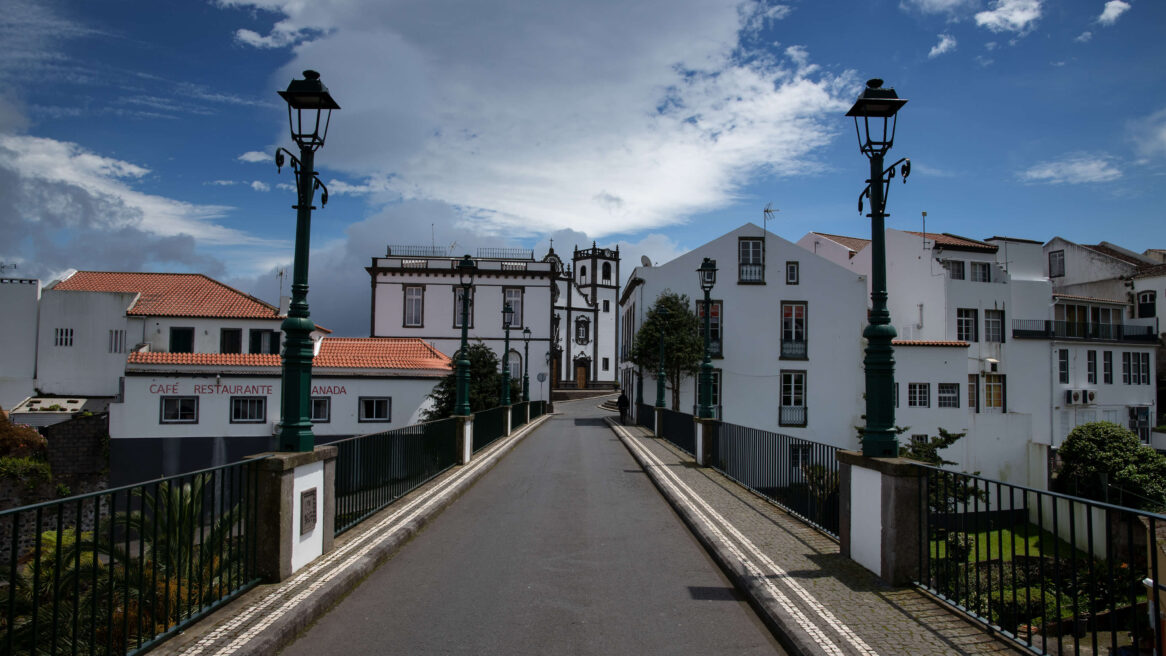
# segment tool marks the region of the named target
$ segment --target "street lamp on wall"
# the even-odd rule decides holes
[[[509,343],[509,332],[513,321],[514,313],[511,305],[507,301],[503,307],[504,349],[504,354],[502,366],[502,388],[501,392],[500,405],[507,406],[511,404],[510,391],[510,372]]]
[[[524,369],[522,387],[522,402],[529,402],[529,348],[532,332],[529,327],[523,329],[524,352],[523,363]]]
[[[307,300],[311,210],[315,189],[321,188],[321,204],[326,205],[329,194],[314,169],[314,152],[324,145],[332,110],[341,109],[320,80],[318,72],[306,70],[302,80],[292,80],[287,89],[278,93],[287,102],[291,137],[299,147],[299,157],[283,148],[278,148],[275,155],[277,170],[281,170],[287,156],[296,176],[297,198],[297,219],[290,307],[281,327],[285,340],[282,359],[281,422],[279,449],[283,451],[312,451],[314,444],[310,414],[311,373],[313,354],[311,333],[315,326],[310,318]]]
[[[461,344],[457,361],[455,415],[467,416],[471,414],[469,398],[469,371],[470,363],[468,357],[468,338],[469,304],[474,278],[477,272],[477,264],[467,253],[456,267],[462,292],[461,317]]]
[[[699,418],[710,419],[713,415],[711,402],[712,384],[712,367],[710,355],[711,323],[711,310],[710,293],[715,284],[717,270],[715,260],[705,257],[697,270],[700,281],[700,286],[704,294],[704,353],[700,375],[700,395]]]
[[[884,155],[892,147],[897,125],[897,113],[908,100],[898,98],[894,89],[882,88],[883,80],[875,78],[868,81],[866,89],[846,115],[854,118],[860,150],[870,161],[870,178],[859,198],[859,212],[863,211],[863,197],[870,199],[872,232],[872,285],[869,324],[863,332],[867,345],[864,361],[866,393],[866,424],[863,430],[863,454],[872,457],[894,457],[898,455],[898,443],[894,425],[894,363],[892,341],[896,335],[887,305],[885,229],[885,203],[897,166],[905,183],[910,173],[910,159],[902,158],[884,170]]]

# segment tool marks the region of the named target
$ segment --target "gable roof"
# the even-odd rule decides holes
[[[1158,264],[1144,267],[1138,270],[1132,277],[1135,278],[1141,278],[1154,277],[1166,275],[1166,264]]]
[[[812,233],[824,237],[841,245],[847,248],[853,253],[860,251],[870,244],[870,240],[860,238],[829,234],[828,233],[814,232]]]
[[[146,316],[259,319],[279,318],[278,308],[201,274],[108,272],[79,271],[53,286],[53,290],[76,291],[138,293],[139,297],[126,312],[128,316]]]
[[[949,233],[927,233],[912,231],[904,231],[904,232],[927,239],[933,240],[936,246],[945,249],[990,252],[997,252],[998,246],[981,241],[959,236]]]
[[[1147,260],[1121,250],[1106,242],[1094,245],[1082,244],[1084,247],[1118,260],[1139,267],[1147,265]]]
[[[313,367],[344,369],[404,369],[445,374],[451,367],[451,359],[420,338],[357,338],[329,337],[322,339],[319,352],[313,359]],[[168,353],[163,352],[132,352],[128,358],[128,364],[169,365],[203,365],[280,368],[281,356],[277,354]]]

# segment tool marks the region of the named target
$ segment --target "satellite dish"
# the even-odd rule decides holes
[[[645,267],[651,267],[652,265],[651,260],[646,255],[642,255],[641,258],[641,264]]]

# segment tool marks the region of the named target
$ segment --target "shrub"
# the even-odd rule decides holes
[[[0,479],[13,479],[18,480],[30,487],[42,482],[48,482],[51,478],[51,472],[48,463],[40,460],[24,457],[0,457]]]
[[[41,459],[45,458],[47,454],[47,440],[32,427],[25,425],[12,423],[8,418],[0,416],[0,457],[9,457],[24,458],[33,457]]]
[[[1119,425],[1108,422],[1094,422],[1081,425],[1072,430],[1059,451],[1063,466],[1056,478],[1056,488],[1064,492],[1100,501],[1106,500],[1106,488],[1103,476],[1114,491],[1110,498],[1117,497],[1117,490],[1124,492],[1129,506],[1156,511],[1166,505],[1166,457],[1140,442],[1135,434]]]

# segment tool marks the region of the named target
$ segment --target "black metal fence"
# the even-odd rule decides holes
[[[1159,339],[1154,326],[1111,323],[1091,323],[1072,321],[1067,321],[1016,319],[1013,323],[1013,337],[1052,338],[1094,340],[1109,340],[1143,342],[1155,342]]]
[[[655,406],[638,403],[636,407],[636,421],[637,425],[645,427],[654,432],[655,432]]]
[[[660,436],[692,456],[695,451],[695,423],[693,415],[674,411],[664,408],[661,414],[661,427]]]
[[[919,579],[917,584],[978,621],[991,627],[1037,654],[1165,654],[1163,604],[1166,594],[1159,557],[1148,558],[1148,552],[1158,553],[1155,536],[1166,529],[1166,516],[925,466],[922,480]]]
[[[474,413],[473,428],[473,452],[475,453],[506,434],[506,417],[509,410],[507,406],[499,406],[494,408]]]
[[[520,402],[511,406],[511,431],[515,430],[526,423],[527,419],[527,408],[530,402]]]
[[[790,436],[723,422],[709,424],[711,465],[733,480],[761,495],[812,525],[837,538],[839,533],[839,483],[836,447]]]
[[[547,413],[547,402],[543,400],[530,401],[531,412],[530,410],[530,417],[532,421],[536,418]]]
[[[452,417],[436,421],[402,427],[388,431],[349,438],[330,443],[338,448],[335,489],[336,500],[335,533],[339,535],[457,463],[457,420]]]
[[[0,541],[4,546],[0,578],[0,645],[4,654],[134,654],[147,650],[259,582],[255,572],[256,458],[206,470],[0,512]]]

